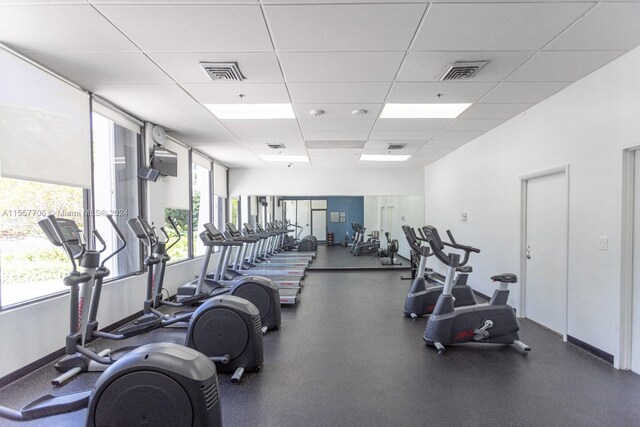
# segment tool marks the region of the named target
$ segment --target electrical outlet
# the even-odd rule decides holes
[[[608,238],[606,237],[601,237],[600,240],[600,248],[598,248],[602,251],[608,251]]]

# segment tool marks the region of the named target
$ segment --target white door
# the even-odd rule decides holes
[[[310,222],[311,222],[310,200],[297,200],[297,225],[302,227],[300,236],[304,237],[311,234]]]
[[[640,150],[635,152],[634,189],[634,229],[633,268],[632,308],[632,340],[631,369],[633,372],[640,373]]]
[[[562,335],[566,334],[567,252],[568,207],[566,174],[565,172],[528,180],[526,188],[526,238],[525,251],[526,267],[525,290],[525,311],[526,317]]]
[[[316,237],[320,241],[326,241],[327,231],[327,210],[311,210],[312,216],[311,220],[312,230],[312,235]]]

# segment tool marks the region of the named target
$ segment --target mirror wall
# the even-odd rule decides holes
[[[346,237],[350,243],[354,234],[351,223],[356,222],[365,226],[367,234],[378,230],[382,246],[386,247],[385,232],[390,232],[389,239],[397,239],[399,243],[399,255],[408,258],[410,251],[401,227],[406,224],[413,227],[420,227],[424,225],[424,196],[396,196],[390,195],[368,196],[294,196],[252,195],[250,196],[231,196],[230,220],[239,225],[247,222],[252,224],[256,222],[263,224],[274,219],[285,219],[301,227],[300,236],[312,234],[321,242],[326,241],[328,233],[333,233],[335,244],[340,244]]]

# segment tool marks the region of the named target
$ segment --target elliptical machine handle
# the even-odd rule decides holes
[[[97,240],[101,243],[102,247],[99,251],[100,254],[106,250],[106,244],[104,240],[98,230],[97,229],[92,231],[92,233]]]
[[[165,252],[167,252],[177,243],[181,240],[181,234],[175,222],[171,216],[168,216],[167,219],[171,225],[175,232],[177,236],[177,239],[170,244],[170,245],[166,247]],[[166,232],[162,226],[161,228],[162,232],[164,233],[168,240],[168,236]]]
[[[107,215],[107,219],[109,220],[117,235],[122,244],[112,253],[103,260],[100,267],[104,267],[107,261],[113,257],[125,248],[127,243],[123,234],[115,221],[111,215]],[[104,242],[100,236],[101,241],[104,245]],[[97,233],[97,229],[95,232]],[[106,249],[106,244],[105,247]]]

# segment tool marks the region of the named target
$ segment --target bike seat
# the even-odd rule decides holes
[[[503,273],[503,274],[492,276],[491,279],[493,281],[505,283],[515,283],[517,282],[517,278],[516,274],[510,273]]]
[[[462,273],[471,273],[473,270],[472,266],[460,266],[456,268],[456,271]]]

